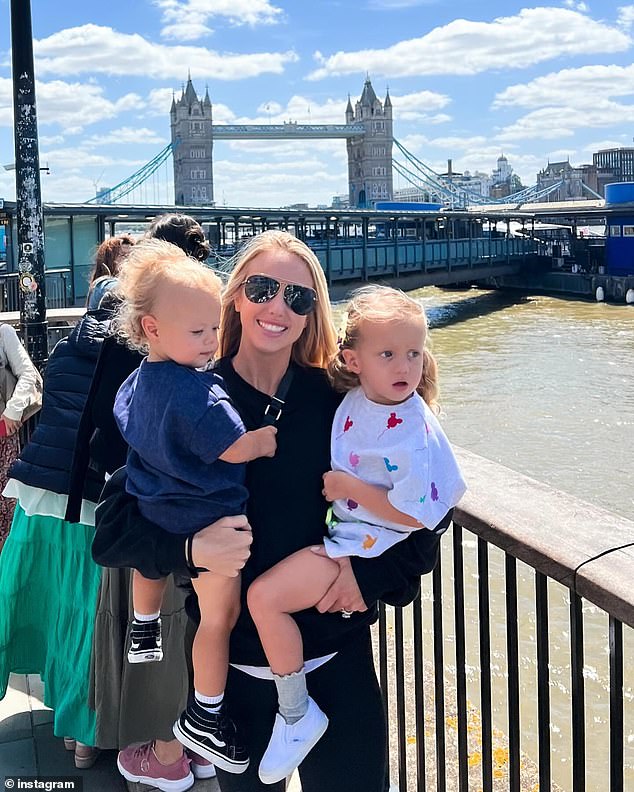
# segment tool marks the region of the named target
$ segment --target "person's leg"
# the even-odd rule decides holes
[[[195,636],[192,653],[194,676],[194,699],[174,724],[173,733],[182,744],[216,766],[233,773],[242,773],[248,765],[249,758],[231,718],[227,716],[223,701],[228,665],[228,650],[230,634],[239,614],[240,600],[240,577],[229,578],[206,571],[192,582],[198,598],[201,619]]]
[[[324,736],[301,764],[299,770],[303,792],[384,792],[386,773],[386,718],[374,666],[369,632],[365,637],[342,650],[332,660],[308,675],[309,692],[329,715],[329,726]]]
[[[329,558],[315,554],[307,547],[287,557],[256,579],[249,588],[247,596],[248,606],[272,671],[279,676],[292,674],[303,668],[303,651],[301,635],[292,614],[314,606],[325,594],[339,574],[339,565]]]
[[[285,792],[285,781],[274,784],[265,784],[260,781],[258,774],[260,760],[269,742],[278,707],[277,693],[275,685],[272,680],[252,677],[230,666],[225,697],[226,704],[235,719],[241,735],[243,736],[250,756],[250,763],[246,772],[238,776],[226,773],[219,769],[217,775],[221,792]]]
[[[154,616],[160,612],[163,595],[167,584],[167,579],[149,579],[144,577],[138,570],[133,570],[133,601],[135,614],[146,616]]]
[[[238,617],[240,608],[240,576],[230,578],[206,571],[192,581],[198,600],[201,618],[193,642],[192,654],[195,693],[208,697],[217,697],[223,694],[225,689],[228,665],[229,637]]]
[[[384,792],[386,773],[386,721],[379,687],[374,668],[369,631],[307,677],[310,694],[330,716],[329,728],[299,768],[303,792]],[[271,732],[277,707],[275,686],[271,681],[252,677],[230,667],[227,685],[226,699],[244,734],[251,758],[249,769],[239,777],[218,771],[221,792],[284,792],[284,781],[271,785],[262,783],[258,776],[258,766]]]
[[[133,570],[133,595],[134,619],[131,626],[130,643],[127,656],[128,662],[133,664],[140,663],[158,662],[163,659],[160,609],[167,582],[166,578],[155,580],[143,577],[138,571]]]

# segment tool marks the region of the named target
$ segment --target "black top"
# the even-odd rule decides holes
[[[330,429],[334,413],[341,397],[332,390],[323,370],[296,367],[281,419],[278,424],[276,457],[255,460],[247,465],[248,517],[254,533],[251,556],[243,571],[243,595],[253,579],[296,550],[323,541],[327,505],[321,493],[323,473],[330,469]],[[294,615],[302,633],[306,658],[321,656],[341,648],[377,617],[376,603],[379,598],[399,605],[408,602],[417,594],[420,574],[431,570],[436,562],[439,536],[421,529],[376,559],[352,559],[353,568],[368,611],[354,614],[351,619],[342,619],[340,614],[319,614],[314,608]],[[97,533],[93,547],[93,556],[97,562],[107,566],[135,566],[147,577],[160,577],[170,572],[186,574],[185,537],[168,534],[142,518],[133,499],[124,492],[124,475],[121,471],[109,481],[104,491],[104,501],[97,511]],[[235,372],[230,360],[222,359],[217,368],[248,430],[259,428],[270,397],[256,390]],[[242,612],[232,635],[230,656],[232,662],[266,666],[266,660],[243,596]]]

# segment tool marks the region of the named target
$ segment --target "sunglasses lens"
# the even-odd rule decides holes
[[[259,276],[251,276],[244,281],[245,295],[250,302],[258,304],[267,302],[273,299],[278,292],[280,284],[273,279],[265,276]]]
[[[284,296],[284,300],[291,310],[298,315],[304,316],[312,312],[315,306],[316,298],[316,293],[312,288],[291,284],[285,287]]]

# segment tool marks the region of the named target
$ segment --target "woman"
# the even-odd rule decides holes
[[[92,767],[98,754],[94,747],[95,715],[88,705],[88,681],[97,589],[101,570],[92,561],[90,549],[94,531],[94,512],[103,479],[95,470],[89,470],[79,494],[80,509],[72,522],[65,518],[68,497],[71,490],[70,471],[76,434],[101,346],[108,333],[113,313],[111,307],[88,311],[70,334],[56,345],[47,364],[41,415],[34,433],[10,471],[9,480],[3,494],[18,499],[12,529],[0,559],[0,699],[6,694],[9,673],[39,673],[44,683],[45,703],[54,710],[54,734],[65,739],[65,747],[75,752],[75,765],[80,768]]]
[[[0,492],[4,489],[11,464],[15,461],[19,451],[18,433],[28,409],[36,404],[41,404],[41,378],[13,327],[7,324],[0,324],[0,421],[3,425],[0,435]],[[8,498],[0,498],[0,554],[8,534],[14,512],[15,500]]]
[[[269,739],[277,709],[277,696],[256,631],[243,598],[248,586],[257,576],[299,548],[323,542],[327,504],[322,495],[322,474],[330,469],[330,427],[340,397],[331,389],[323,369],[336,348],[336,336],[331,320],[327,288],[321,266],[310,249],[286,232],[270,231],[252,239],[242,251],[224,294],[219,371],[248,431],[259,427],[286,373],[292,371],[292,380],[276,423],[278,447],[275,458],[255,460],[247,466],[248,520],[254,533],[246,533],[246,517],[225,518],[187,540],[163,532],[140,517],[135,501],[121,489],[121,473],[107,485],[92,553],[101,564],[138,566],[145,575],[155,576],[170,572],[204,574],[200,567],[231,575],[244,565],[242,613],[232,635],[226,706],[240,724],[252,758],[247,772],[239,776],[218,772],[222,792],[283,792],[284,782],[265,786],[258,778],[258,765]],[[412,600],[417,590],[419,575],[433,568],[437,557],[438,536],[420,531],[376,559],[340,558],[340,575],[316,608],[295,615],[304,641],[309,695],[331,716],[326,734],[299,768],[303,792],[382,792],[385,784],[385,717],[372,657],[369,625],[376,620],[378,598],[401,604]],[[144,780],[135,752],[121,751],[119,769]],[[312,293],[315,299],[313,309],[305,312]]]

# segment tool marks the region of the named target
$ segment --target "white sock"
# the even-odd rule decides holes
[[[277,688],[279,712],[288,724],[293,724],[300,720],[306,713],[308,709],[308,697],[305,673],[303,667],[300,671],[281,676],[273,674],[274,680]]]
[[[224,696],[224,692],[217,696],[206,696],[195,690],[194,694],[196,702],[205,710],[212,713],[218,713],[222,706]]]
[[[138,622],[146,622],[157,621],[160,617],[160,611],[153,614],[142,614],[134,610],[134,620]]]

